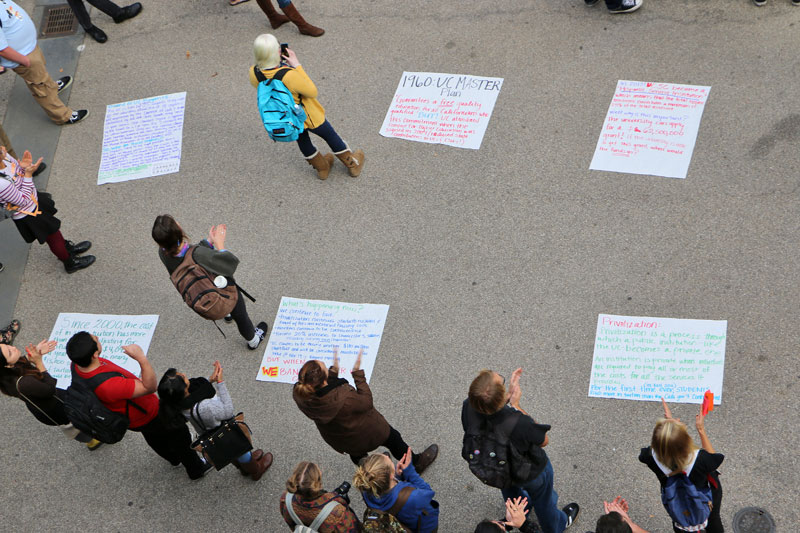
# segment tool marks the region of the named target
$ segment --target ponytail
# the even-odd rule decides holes
[[[295,391],[300,398],[307,399],[311,397],[316,390],[318,390],[325,381],[327,376],[326,371],[323,370],[318,360],[309,360],[303,365],[298,374],[298,381],[295,387]]]
[[[383,454],[370,454],[356,470],[353,479],[353,485],[362,492],[368,492],[377,498],[389,490],[393,473],[393,469],[387,463]]]

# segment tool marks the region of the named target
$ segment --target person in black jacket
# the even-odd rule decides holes
[[[194,261],[213,276],[222,276],[231,280],[240,260],[229,251],[225,249],[226,225],[211,226],[208,238],[201,241],[193,248],[189,243],[188,238],[179,224],[169,215],[161,215],[156,218],[152,230],[152,237],[159,246],[159,257],[171,275],[182,263],[187,252],[192,248]],[[255,328],[248,314],[242,293],[237,287],[238,298],[235,306],[225,320],[236,322],[239,333],[247,342],[249,349],[255,350],[266,336],[268,326],[265,321],[259,322]]]

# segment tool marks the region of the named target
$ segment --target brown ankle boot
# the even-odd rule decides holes
[[[288,17],[288,19],[296,25],[301,34],[318,37],[324,34],[324,30],[307,23],[299,13],[293,4],[289,4],[288,6],[281,8]]]
[[[254,453],[250,462],[246,463],[240,463],[242,470],[248,474],[254,481],[258,481],[269,468],[273,461],[273,455],[268,452],[259,456],[256,460],[256,456]]]
[[[338,159],[349,169],[349,172],[352,177],[359,177],[365,163],[365,156],[362,150],[359,149],[354,152],[349,149],[335,154]]]
[[[314,155],[307,159],[308,163],[314,167],[318,174],[319,180],[325,180],[328,176],[334,160],[333,154],[322,155],[318,150]]]
[[[272,28],[276,29],[287,22],[289,22],[289,18],[279,13],[272,4],[270,0],[256,0],[259,6],[267,17]]]

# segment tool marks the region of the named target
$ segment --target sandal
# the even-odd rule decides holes
[[[14,337],[14,334],[10,331],[6,329],[2,329],[4,330],[0,330],[0,343],[3,344],[11,345],[13,341]]]
[[[246,2],[250,0],[229,0],[229,2],[228,2],[230,6],[235,6]]]
[[[21,328],[21,322],[17,319],[13,319],[7,327],[0,331],[0,336],[3,343],[8,344],[12,344],[16,336],[19,332]]]

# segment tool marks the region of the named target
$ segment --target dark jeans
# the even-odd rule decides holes
[[[502,489],[502,495],[504,502],[509,498],[515,498],[521,496],[527,497],[529,506],[533,507],[543,533],[562,533],[566,526],[567,516],[558,506],[558,496],[553,487],[553,467],[548,459],[544,470],[534,479],[519,487],[513,486],[509,489]]]
[[[722,523],[720,515],[721,511],[721,501],[723,493],[721,483],[717,489],[712,488],[712,502],[713,508],[708,520],[708,524],[703,533],[724,533],[724,527]],[[686,533],[686,532],[677,528],[673,527],[673,531],[677,533]],[[718,476],[715,480],[719,483]]]
[[[191,480],[202,477],[204,464],[198,455],[191,447],[191,434],[185,425],[175,429],[170,429],[162,422],[160,417],[156,416],[153,420],[143,426],[129,429],[141,433],[150,447],[160,456],[175,466],[182,464]]]
[[[92,23],[87,10],[84,4],[84,0],[67,0],[68,3],[81,26],[85,29],[92,27]],[[109,16],[112,17],[119,15],[121,11],[121,7],[108,0],[85,0],[90,4]]]
[[[322,138],[329,146],[334,153],[338,153],[347,150],[347,146],[334,129],[327,119],[323,124],[313,129],[306,129],[302,132],[297,140],[297,143],[301,151],[306,158],[313,156],[317,150],[310,138],[309,131]]]
[[[237,304],[231,312],[231,316],[236,324],[240,335],[248,341],[252,340],[255,335],[255,328],[246,310],[245,297],[237,287],[238,297]]]
[[[390,426],[390,432],[388,437],[382,446],[388,448],[391,454],[399,461],[407,451],[409,447],[403,439],[400,433],[394,428]],[[354,464],[359,465],[360,461],[368,455],[366,454],[362,454],[358,455],[350,454],[350,458]]]

